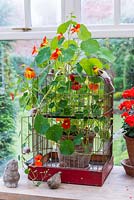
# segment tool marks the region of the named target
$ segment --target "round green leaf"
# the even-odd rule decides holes
[[[104,59],[110,62],[114,62],[115,58],[115,57],[111,51],[107,48],[106,47],[102,47],[102,49],[101,47],[98,53],[99,57]]]
[[[51,49],[56,49],[58,46],[58,41],[57,37],[54,37],[51,42]]]
[[[75,146],[76,145],[80,145],[82,142],[84,135],[81,133],[79,134],[76,136],[75,135],[74,141]]]
[[[72,44],[76,46],[77,48],[78,45],[76,41],[74,40],[66,40],[63,44],[64,49],[65,48],[66,48],[70,47],[68,46]]]
[[[49,108],[53,108],[55,104],[56,103],[52,102],[49,104]]]
[[[62,52],[63,57],[62,61],[65,62],[66,62],[70,61],[73,57],[75,53],[74,49],[70,48],[66,49],[65,48]]]
[[[89,59],[85,58],[84,58],[79,62],[84,71],[85,71],[89,76],[93,74],[93,72],[89,62]]]
[[[81,49],[87,54],[88,53],[89,54],[96,53],[99,49],[100,47],[98,42],[96,41],[98,40],[92,39],[88,39],[88,40],[81,42]]]
[[[61,33],[64,34],[67,30],[72,21],[70,20],[66,22],[61,24],[58,28],[57,31],[57,33]]]
[[[87,27],[83,24],[81,24],[78,34],[79,39],[82,40],[89,40],[87,39],[91,38],[91,32],[88,31]]]
[[[42,48],[39,52],[37,56],[36,55],[35,60],[37,64],[37,65],[41,64],[46,61],[50,58],[51,52],[50,47],[45,47],[47,48]]]
[[[64,108],[67,104],[67,100],[60,100],[58,104],[60,108],[61,107]]]
[[[50,126],[48,122],[48,119],[44,118],[43,116],[39,114],[39,116],[38,114],[35,118],[34,125],[34,129],[35,129],[37,133],[42,134],[44,135]]]
[[[89,66],[93,67],[94,66],[98,66],[96,67],[102,68],[103,64],[102,63],[99,59],[95,58],[92,58],[88,59]]]
[[[74,152],[75,148],[74,150],[74,145],[72,141],[70,140],[63,140],[65,141],[61,141],[60,150],[60,152],[64,155],[70,155]]]
[[[56,124],[50,127],[49,128],[46,133],[46,137],[49,141],[50,140],[57,142],[61,139],[63,130],[60,124]]]

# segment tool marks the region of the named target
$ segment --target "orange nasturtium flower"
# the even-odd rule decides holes
[[[69,129],[70,127],[70,119],[68,117],[66,120],[65,118],[61,126],[65,129]]]
[[[95,91],[97,91],[99,87],[100,86],[96,83],[90,83],[88,86],[90,90]]]
[[[39,52],[38,51],[38,50],[36,46],[35,45],[33,46],[32,55],[33,55]]]
[[[36,73],[35,72],[32,68],[28,67],[25,69],[24,75],[25,77],[31,79],[36,77]]]
[[[40,47],[43,47],[47,45],[48,43],[48,39],[47,41],[46,35],[43,39],[42,44],[41,42]]]
[[[62,54],[60,49],[56,48],[56,50],[52,53],[50,58],[51,60],[55,60]]]
[[[34,158],[34,165],[37,166],[42,166],[43,165],[42,161],[41,161],[43,156],[41,154],[37,154]]]
[[[76,24],[71,30],[72,33],[79,32],[80,26],[80,24]]]
[[[12,102],[14,99],[14,93],[11,92],[10,95]]]
[[[60,33],[57,37],[58,41],[64,37],[62,33]]]
[[[62,118],[56,118],[56,122],[61,122],[65,119]]]

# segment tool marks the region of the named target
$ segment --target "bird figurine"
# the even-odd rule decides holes
[[[3,177],[4,185],[9,188],[16,188],[18,186],[18,182],[20,178],[20,175],[18,171],[18,161],[14,159],[13,159],[8,162],[6,167],[4,173]]]
[[[60,187],[61,183],[61,172],[59,172],[55,174],[47,180],[48,187],[51,189],[56,189]]]
[[[115,90],[112,82],[111,78],[106,71],[103,70],[96,66],[94,66],[93,69],[94,73],[99,76],[103,78],[103,79],[107,85],[108,86],[110,86],[113,92]]]

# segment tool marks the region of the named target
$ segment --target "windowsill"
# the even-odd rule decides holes
[[[28,180],[26,176],[22,172],[21,176],[21,180],[19,182],[18,188],[8,188],[4,186],[2,179],[0,179],[0,200],[49,200],[68,200],[72,199],[76,200],[86,200],[90,199],[95,200],[107,200],[105,199],[111,200],[115,199],[116,200],[120,200],[134,199],[134,178],[130,177],[126,175],[124,170],[123,167],[114,166],[113,170],[110,174],[102,187],[88,186],[79,185],[65,184],[61,184],[60,188],[56,190],[53,190],[49,189],[46,182],[41,184],[39,187],[34,186],[31,181]]]

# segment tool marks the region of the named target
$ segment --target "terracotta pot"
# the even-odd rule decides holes
[[[125,159],[121,161],[121,163],[123,166],[125,170],[127,175],[134,177],[134,166],[130,164],[130,160],[129,159]]]
[[[131,165],[134,165],[134,138],[129,137],[124,134],[124,137],[126,141],[126,143],[128,154]]]

